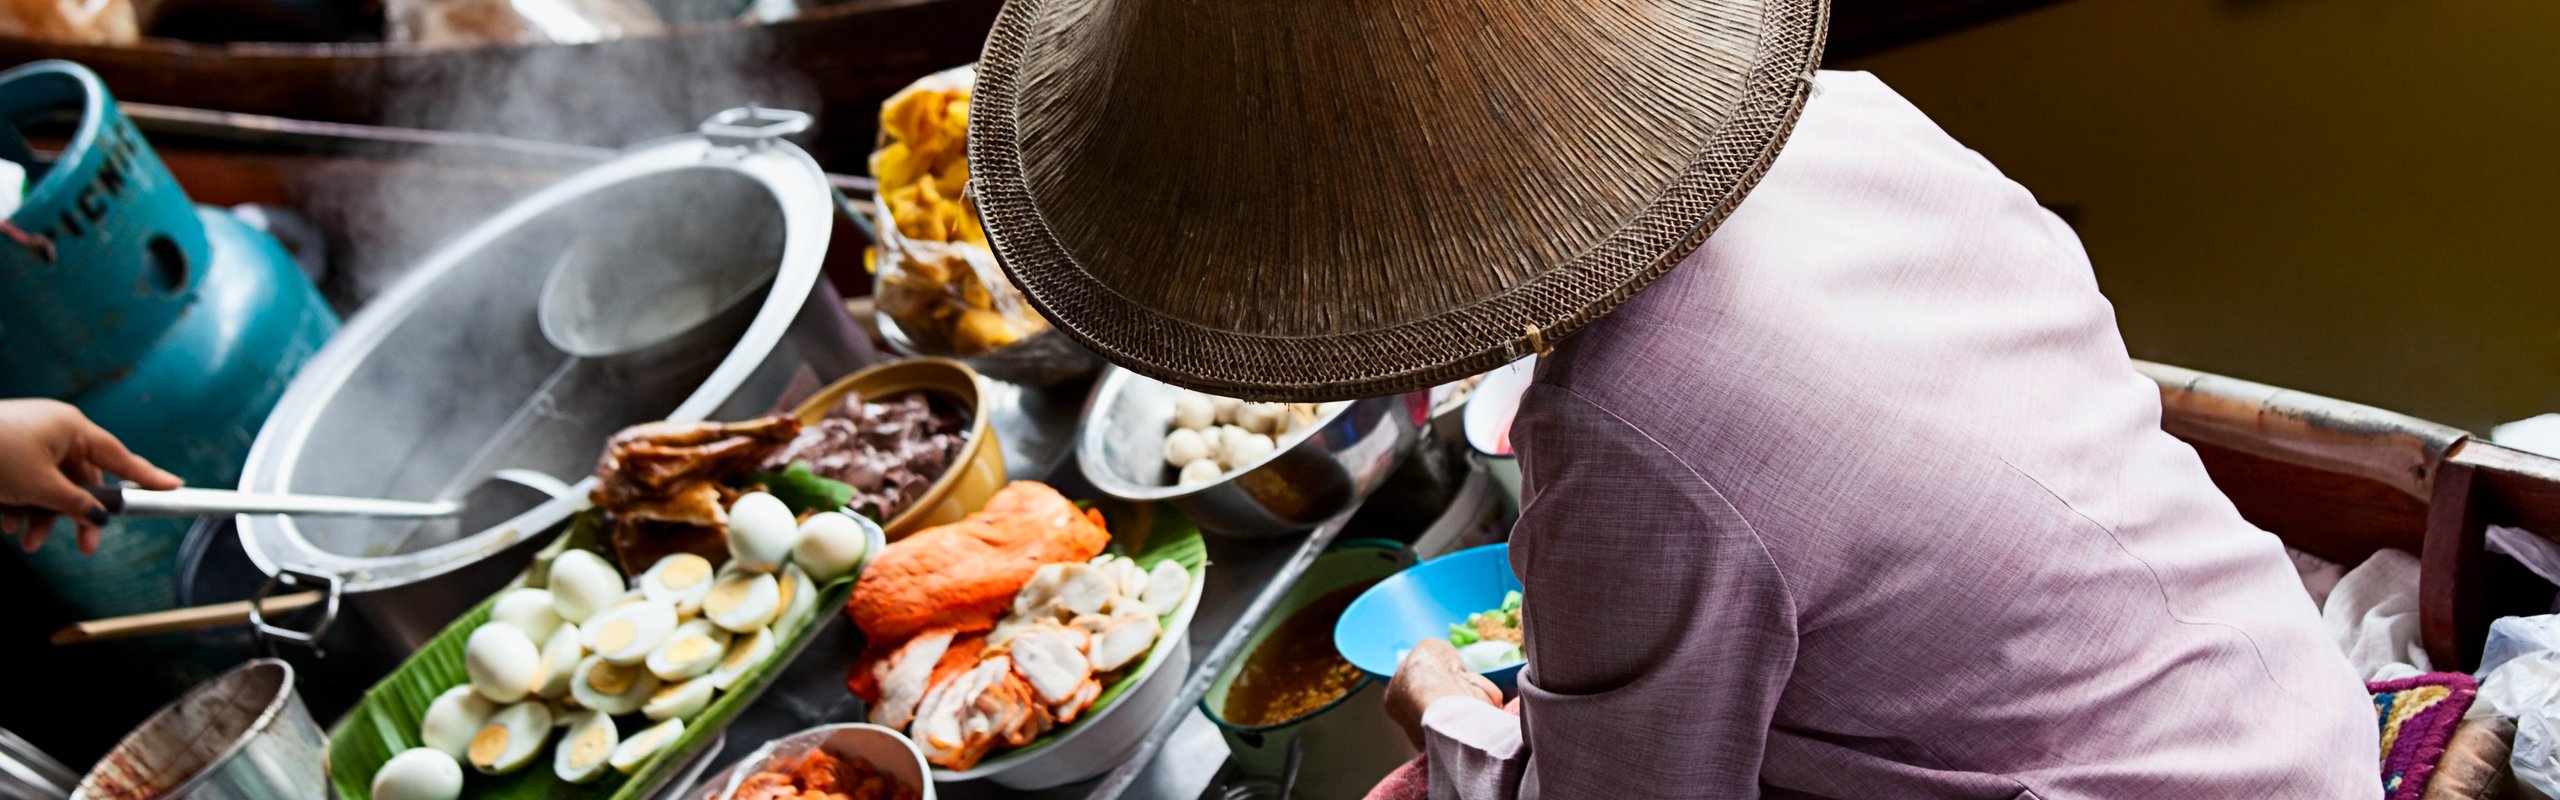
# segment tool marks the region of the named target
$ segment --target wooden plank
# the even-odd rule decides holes
[[[2482,490],[2495,501],[2498,512],[2495,523],[2526,529],[2548,539],[2560,542],[2560,460],[2481,441],[2466,442],[2451,459],[2471,467],[2479,473]]]
[[[2414,497],[2385,482],[2227,448],[2214,443],[2190,440],[2213,480],[2247,521],[2280,537],[2288,545],[2343,565],[2357,565],[2380,549],[2395,549],[2415,554],[2422,552],[2427,533],[2428,505],[2424,499]]]
[[[2357,477],[2388,485],[2413,498],[2427,498],[2432,487],[2432,469],[2466,433],[2460,429],[2369,406],[2162,364],[2136,361],[2136,368],[2162,387],[2164,429],[2190,442],[2203,442],[2284,462]]]
[[[2485,536],[2490,510],[2479,492],[2476,472],[2469,466],[2450,459],[2438,468],[2421,568],[2421,640],[2436,668],[2468,671],[2476,665],[2488,622],[2483,613]]]

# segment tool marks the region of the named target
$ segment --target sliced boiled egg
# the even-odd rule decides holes
[[[554,729],[550,710],[546,703],[537,700],[513,704],[499,710],[474,736],[467,750],[467,758],[473,767],[484,774],[497,775],[512,774],[530,763],[541,750]]]
[[[491,621],[513,624],[531,640],[538,643],[546,641],[563,622],[554,607],[554,599],[549,591],[541,589],[517,589],[502,593],[492,606]]]
[[[782,609],[770,626],[780,636],[790,636],[808,622],[817,601],[817,589],[809,575],[796,564],[785,566],[777,578],[778,601]]]
[[[563,739],[555,751],[554,772],[560,780],[574,784],[592,783],[606,775],[609,757],[620,742],[617,726],[609,715],[594,711],[580,711],[573,714]]]
[[[523,699],[535,684],[540,666],[539,652],[531,640],[515,626],[501,622],[490,622],[473,631],[466,642],[463,661],[473,688],[486,698],[497,703],[513,703]]]
[[[692,553],[676,553],[665,557],[643,574],[639,588],[647,599],[670,604],[681,615],[695,613],[714,582],[714,567],[708,559]]]
[[[711,681],[715,689],[728,690],[748,671],[772,656],[776,648],[775,638],[769,629],[760,628],[736,636],[718,665],[705,679]]]
[[[609,758],[610,765],[617,771],[627,774],[632,773],[682,735],[684,728],[683,719],[668,719],[643,730],[626,739],[614,748]]]
[[[550,569],[548,590],[553,594],[555,612],[566,621],[582,624],[597,613],[609,607],[626,589],[622,575],[600,555],[587,550],[571,549],[556,556]]]
[[[651,720],[662,721],[673,719],[689,720],[699,715],[711,701],[715,688],[710,680],[697,678],[674,683],[663,684],[642,707],[642,714]]]
[[[571,697],[580,705],[588,709],[612,715],[626,714],[636,711],[659,686],[660,681],[643,666],[612,664],[592,655],[579,662],[570,687]]]
[[[840,512],[828,511],[815,514],[798,526],[799,541],[793,547],[791,560],[815,582],[831,581],[851,571],[865,556],[869,543],[868,522]]]
[[[725,572],[703,601],[704,616],[722,628],[742,633],[770,625],[781,612],[779,585],[774,575],[741,570]]]
[[[452,756],[435,748],[421,747],[406,750],[394,756],[379,768],[370,784],[370,797],[376,800],[453,800],[459,796],[463,783],[463,775],[459,765]]]
[[[652,600],[610,607],[579,626],[588,650],[610,663],[623,665],[640,664],[673,633],[678,623],[674,606]]]
[[[501,708],[498,704],[483,697],[469,684],[448,689],[431,702],[421,719],[420,741],[427,746],[443,752],[453,758],[460,758],[465,754],[472,737]]]
[[[713,670],[725,654],[732,634],[707,620],[697,619],[682,623],[663,645],[648,655],[645,662],[650,672],[662,680],[681,681],[701,676]]]
[[[769,572],[788,559],[799,540],[799,524],[787,506],[769,493],[751,492],[743,495],[729,508],[726,539],[732,558],[731,563],[751,571]]]
[[[530,688],[531,693],[547,699],[559,699],[566,695],[577,664],[586,656],[581,629],[574,624],[564,623],[556,628],[542,646],[535,681]]]

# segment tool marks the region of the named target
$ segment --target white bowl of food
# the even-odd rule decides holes
[[[798,790],[808,788],[811,773],[828,773],[838,781],[846,796],[856,796],[863,781],[878,780],[888,784],[883,797],[934,800],[936,793],[922,755],[911,740],[893,729],[866,723],[847,723],[814,727],[769,742],[708,783],[710,791],[696,796],[696,800],[725,800],[738,797],[799,796]]]

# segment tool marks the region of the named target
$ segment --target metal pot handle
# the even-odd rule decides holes
[[[699,133],[716,146],[744,148],[751,151],[760,150],[785,137],[805,132],[813,124],[813,117],[807,113],[794,110],[764,108],[756,104],[720,112],[705,120],[699,127]]]
[[[320,574],[288,567],[281,568],[264,582],[252,597],[249,606],[249,620],[254,633],[271,655],[276,653],[278,642],[293,643],[310,649],[315,658],[326,656],[319,643],[339,614],[344,582],[335,575]],[[319,589],[323,594],[320,616],[309,630],[297,630],[269,623],[262,610],[264,601],[280,587]]]

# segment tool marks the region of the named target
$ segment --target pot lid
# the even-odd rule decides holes
[[[254,441],[239,488],[258,492],[313,492],[410,500],[461,499],[467,508],[461,520],[428,522],[242,514],[238,522],[245,551],[270,576],[284,569],[337,577],[346,592],[374,591],[432,578],[519,545],[587,506],[593,464],[607,437],[632,423],[760,413],[775,399],[766,364],[818,285],[835,209],[825,173],[808,154],[781,138],[807,129],[806,114],[749,107],[716,114],[695,133],[645,143],[534,192],[439,248],[354,316],[297,374]],[[536,309],[553,276],[574,267],[585,275],[571,290],[593,292],[598,301],[582,318],[682,319],[691,325],[661,345],[600,356],[547,338]],[[530,479],[490,479],[501,470]]]

